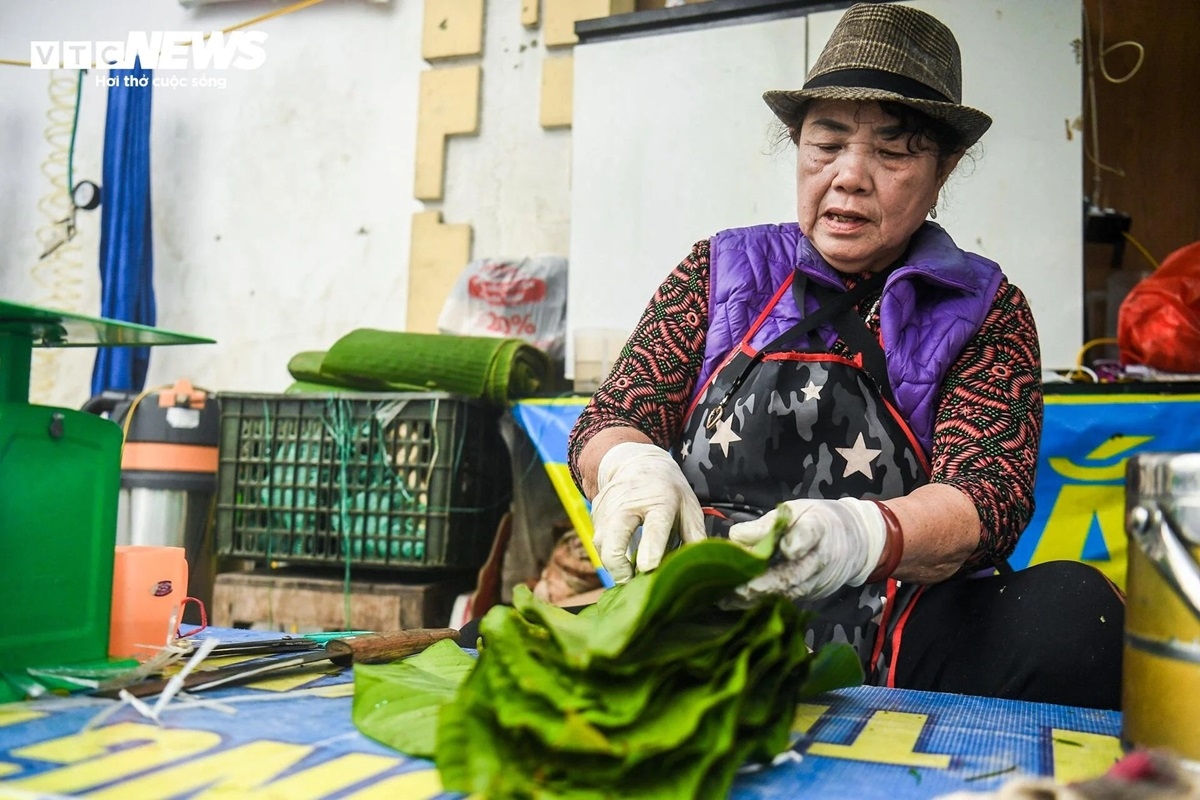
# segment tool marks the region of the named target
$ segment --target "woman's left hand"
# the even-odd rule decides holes
[[[873,502],[847,498],[836,500],[794,500],[781,504],[792,517],[776,548],[785,559],[738,589],[737,594],[745,600],[754,600],[761,596],[781,594],[794,599],[817,599],[830,596],[845,585],[861,586],[877,566],[887,541],[886,524],[881,511]],[[749,549],[771,533],[781,510],[776,508],[758,519],[733,525],[729,531],[729,539]]]

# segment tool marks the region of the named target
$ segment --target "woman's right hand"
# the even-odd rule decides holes
[[[654,444],[626,441],[613,446],[602,456],[597,475],[597,492],[592,501],[593,542],[603,564],[615,582],[621,583],[630,579],[635,571],[627,553],[634,531],[640,526],[643,532],[637,550],[636,565],[639,572],[652,570],[659,565],[676,524],[683,542],[701,541],[706,537],[703,514],[699,502],[678,465],[668,452]]]

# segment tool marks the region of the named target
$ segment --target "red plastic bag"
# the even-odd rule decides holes
[[[1200,373],[1200,241],[1171,253],[1153,274],[1135,285],[1120,306],[1118,317],[1118,339],[1122,363],[1148,366],[1161,371],[1179,373]]]

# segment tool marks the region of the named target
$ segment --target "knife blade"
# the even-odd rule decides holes
[[[445,639],[458,640],[459,631],[450,628],[430,629],[425,628],[358,635],[350,638],[331,640],[321,649],[282,656],[267,656],[216,669],[193,672],[184,679],[182,688],[190,693],[253,680],[265,675],[320,661],[329,661],[338,666],[348,666],[354,663],[385,663],[421,652],[436,642]],[[124,688],[135,697],[145,697],[160,693],[166,688],[170,678],[143,681]],[[119,689],[94,693],[100,697],[118,697]]]
[[[276,639],[243,641],[223,643],[216,646],[209,655],[210,658],[276,654],[289,654],[317,650],[323,646],[321,642],[306,638],[288,637],[283,637]]]

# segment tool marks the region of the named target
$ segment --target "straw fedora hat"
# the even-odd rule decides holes
[[[763,99],[784,122],[793,123],[804,105],[816,99],[891,101],[904,104],[944,122],[964,136],[967,147],[975,143],[993,123],[989,115],[961,104],[962,71],[959,47],[950,29],[931,15],[909,7],[891,4],[859,3],[847,10],[809,73],[803,89],[765,92]]]

